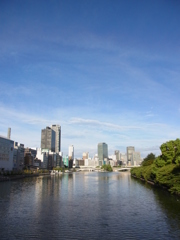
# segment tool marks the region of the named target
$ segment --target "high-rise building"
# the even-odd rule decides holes
[[[55,132],[56,136],[55,137],[55,152],[58,153],[61,151],[61,126],[59,125],[52,125],[51,127]]]
[[[71,145],[69,147],[69,154],[68,155],[69,159],[74,159],[74,147],[75,146]]]
[[[6,170],[10,171],[13,170],[13,159],[14,141],[11,140],[4,137],[1,137],[0,135],[0,170]]]
[[[41,132],[41,149],[44,150],[42,149],[47,149],[53,152],[55,152],[55,144],[56,134],[54,130],[49,127],[46,127],[46,129],[42,129]]]
[[[103,161],[108,158],[108,145],[105,143],[99,143],[98,146],[98,155],[99,161]]]
[[[120,159],[120,151],[119,150],[115,150],[114,155],[116,155],[116,160],[119,161]]]
[[[133,157],[133,152],[135,152],[135,148],[133,146],[129,146],[128,148],[127,146],[127,161],[128,165],[133,165],[132,160],[133,162],[132,155]]]
[[[11,139],[11,128],[8,128],[7,137],[9,139]]]

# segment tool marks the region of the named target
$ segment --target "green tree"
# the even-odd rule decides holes
[[[110,164],[106,165],[103,165],[101,168],[107,171],[111,171],[109,172],[113,171],[113,170]]]
[[[148,154],[146,158],[145,157],[142,163],[142,166],[146,166],[151,165],[154,161],[156,157],[155,158],[155,154],[152,153]]]
[[[179,165],[180,163],[180,139],[175,139],[177,140],[171,140],[165,143],[164,143],[160,146],[161,154],[162,152],[161,156],[158,157],[155,162],[158,167],[161,167],[165,165],[173,163]]]

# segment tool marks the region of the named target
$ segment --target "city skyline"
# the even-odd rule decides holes
[[[110,155],[116,150],[125,152],[127,146],[133,146],[144,157],[151,152],[160,155],[159,147],[163,143],[180,137],[179,121],[180,117],[180,104],[179,99],[180,79],[180,49],[179,44],[180,32],[179,28],[180,16],[180,3],[172,1],[145,2],[141,1],[97,1],[40,1],[34,2],[27,0],[20,4],[15,1],[6,1],[0,4],[1,33],[0,44],[0,111],[1,115],[0,122],[0,135],[7,136],[7,128],[12,127],[11,139],[24,144],[29,147],[40,147],[41,141],[41,130],[46,126],[50,126],[55,123],[61,125],[61,151],[66,154],[70,145],[75,145],[75,156],[81,156],[82,152],[88,152],[91,156],[96,153],[96,147],[98,142],[107,142]]]

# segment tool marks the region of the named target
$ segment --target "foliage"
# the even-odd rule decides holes
[[[146,181],[150,181],[160,186],[165,187],[172,193],[180,194],[180,139],[175,139],[177,140],[167,142],[162,144],[160,147],[161,151],[162,154],[156,158],[149,164],[151,160],[150,159],[148,154],[147,158],[148,157],[142,165],[141,167],[132,168],[131,170],[131,174]]]
[[[54,167],[53,170],[63,171],[64,169],[65,168],[59,167]]]
[[[103,165],[101,168],[107,171],[108,171],[112,172],[113,170],[110,164],[106,165]]]
[[[160,147],[162,155],[157,158],[156,157],[155,163],[157,166],[158,167],[162,167],[168,164],[174,163],[175,164],[180,165],[180,139],[175,139],[177,140],[172,140],[162,144]]]
[[[155,156],[153,153],[149,153],[151,154],[148,154],[146,158],[145,157],[141,165],[144,166],[146,166],[151,165],[154,161],[156,157]]]

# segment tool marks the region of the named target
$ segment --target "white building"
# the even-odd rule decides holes
[[[69,154],[68,155],[69,159],[74,159],[74,147],[75,146],[71,145],[69,147]]]
[[[132,166],[136,166],[140,165],[141,161],[141,159],[140,152],[133,152],[132,157]]]
[[[12,171],[13,169],[13,159],[14,141],[11,140],[4,137],[1,137],[0,135],[0,170],[5,170]]]
[[[122,154],[121,152],[120,157],[121,164],[126,166],[127,164],[127,154],[123,153]]]
[[[83,158],[84,160],[89,158],[89,152],[83,152]]]
[[[99,161],[98,160],[93,158],[94,159],[88,158],[90,159],[85,159],[84,162],[84,166],[85,166],[88,167],[86,166],[93,167],[99,166]]]
[[[37,153],[36,158],[40,160],[41,160],[41,168],[46,169],[47,169],[48,165],[48,160],[49,152],[50,151],[46,150],[41,151],[41,148],[37,148]]]

